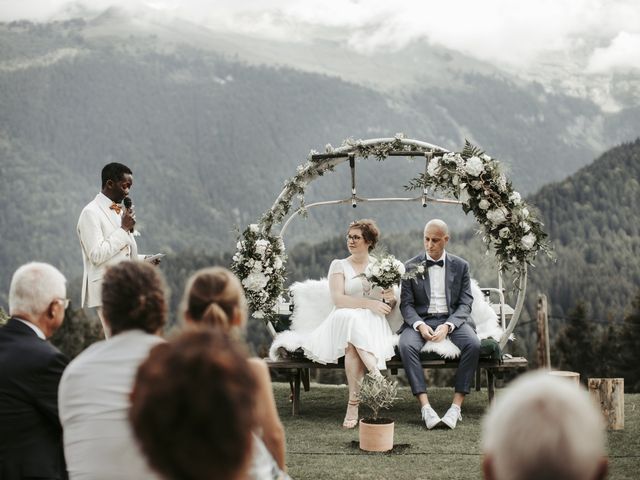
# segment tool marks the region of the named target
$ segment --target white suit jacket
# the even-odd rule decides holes
[[[138,259],[137,247],[134,235],[121,228],[121,217],[109,208],[113,202],[100,192],[81,212],[77,226],[77,230],[82,250],[84,267],[81,306],[93,307],[101,306],[101,292],[102,280],[106,267],[124,260]]]
[[[108,340],[95,343],[80,354],[66,367],[60,382],[58,394],[59,415],[63,430],[64,452],[70,480],[138,480],[159,479],[150,470],[134,438],[128,418],[130,406],[130,394],[138,366],[146,359],[151,348],[165,340],[140,330],[128,330],[115,335]]]

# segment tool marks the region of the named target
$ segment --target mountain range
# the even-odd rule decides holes
[[[120,161],[134,170],[133,196],[139,220],[141,251],[178,254],[187,250],[218,254],[233,249],[236,228],[255,221],[277,196],[285,180],[304,162],[310,149],[323,150],[327,142],[337,146],[345,139],[391,137],[399,133],[458,151],[467,138],[504,163],[517,189],[530,194],[545,184],[566,178],[611,146],[634,139],[640,129],[640,109],[634,102],[616,111],[607,111],[587,96],[572,96],[440,47],[416,43],[401,53],[370,56],[343,51],[340,42],[323,41],[307,46],[212,31],[184,21],[161,22],[156,19],[136,19],[117,9],[46,23],[19,21],[0,25],[0,196],[5,206],[0,212],[0,224],[4,234],[0,247],[2,305],[12,270],[32,259],[48,261],[60,267],[76,284],[81,272],[81,258],[74,228],[81,208],[99,192],[99,171],[106,162]],[[288,243],[316,243],[332,236],[354,217],[374,216],[386,232],[403,232],[425,223],[425,211],[421,208],[374,207],[363,205],[354,211],[349,206],[311,213],[307,220],[292,227]],[[393,158],[381,163],[371,160],[357,163],[358,192],[365,196],[404,196],[404,185],[425,168],[420,160]],[[350,196],[350,176],[346,166],[309,186],[307,201]],[[461,215],[451,215],[450,223],[459,230],[472,223]],[[427,215],[445,215],[431,208]]]

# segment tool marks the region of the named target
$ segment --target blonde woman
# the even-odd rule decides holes
[[[233,273],[223,267],[213,267],[198,271],[189,280],[186,286],[182,303],[184,321],[188,326],[211,327],[228,332],[245,327],[247,319],[247,305],[240,282]],[[275,461],[280,470],[285,471],[285,440],[284,429],[277,412],[268,368],[262,360],[257,358],[249,358],[248,363],[256,381],[255,404],[255,414],[257,429],[256,434]]]

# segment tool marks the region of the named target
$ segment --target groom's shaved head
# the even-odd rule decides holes
[[[433,219],[426,223],[424,230],[426,230],[425,231],[431,227],[434,227],[439,229],[443,234],[443,235],[448,236],[449,234],[449,230],[448,226],[443,220],[437,219]]]

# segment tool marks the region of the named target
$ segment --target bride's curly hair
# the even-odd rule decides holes
[[[353,229],[359,229],[362,233],[364,240],[369,243],[368,251],[372,251],[374,249],[377,243],[380,232],[374,220],[368,219],[360,219],[350,223],[349,228],[347,233]]]

